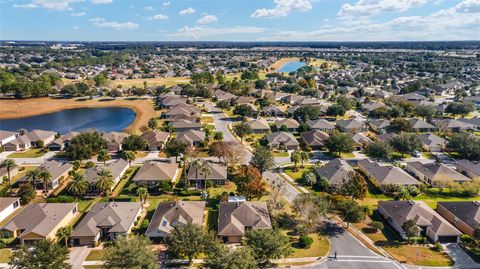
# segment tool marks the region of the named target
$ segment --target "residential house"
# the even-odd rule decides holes
[[[321,103],[321,101],[319,99],[315,98],[304,98],[297,100],[293,103],[298,106],[314,105],[320,105]]]
[[[165,181],[172,182],[178,177],[179,173],[178,164],[174,162],[170,163],[171,162],[153,161],[146,161],[136,173],[132,180],[135,183],[139,185],[153,186],[157,185],[161,181]]]
[[[197,167],[193,161],[189,168],[187,178],[191,186],[195,186],[198,188],[205,188],[205,181],[211,181],[215,185],[225,185],[227,180],[227,168],[224,164],[210,162],[199,158],[200,162],[200,166]]]
[[[0,146],[2,146],[9,142],[14,140],[18,137],[18,133],[16,132],[7,131],[3,130],[0,130]]]
[[[260,119],[255,119],[247,121],[246,123],[251,129],[254,134],[267,133],[271,131],[271,129],[267,121],[263,118],[258,118]]]
[[[270,218],[267,205],[265,202],[255,202],[252,201],[248,202],[221,202],[220,205],[218,217],[218,237],[225,243],[241,243],[244,233],[250,229],[272,229]]]
[[[119,236],[129,234],[135,226],[136,222],[141,218],[142,206],[140,202],[101,202],[94,205],[75,228],[70,236],[74,246],[83,245],[90,245],[95,246],[100,241],[109,241],[113,240]]]
[[[169,137],[170,137],[170,133],[157,130],[150,130],[148,131],[147,131],[142,134],[142,138],[147,142],[147,147],[149,151],[157,151],[162,150],[164,146],[167,142]]]
[[[267,138],[268,145],[272,148],[274,148],[280,150],[295,150],[299,147],[299,143],[293,135],[293,134],[281,131],[277,132],[275,132],[267,135],[266,140]]]
[[[67,162],[63,162],[55,160],[51,160],[44,163],[36,169],[40,171],[46,171],[52,176],[48,184],[48,189],[56,189],[62,181],[69,177],[69,172],[73,170],[73,164]],[[31,179],[26,176],[24,176],[18,180],[18,184],[29,182]],[[37,188],[44,189],[44,183],[37,178],[36,184]]]
[[[279,117],[284,117],[285,115],[284,111],[283,111],[278,107],[274,105],[271,105],[267,106],[262,109],[262,113],[264,116]]]
[[[437,129],[435,126],[429,123],[419,119],[418,119],[413,118],[408,121],[411,123],[412,127],[415,132],[427,132],[427,133],[436,131]]]
[[[445,148],[447,141],[444,139],[438,136],[433,133],[426,133],[424,134],[420,134],[416,136],[420,139],[420,140],[422,144],[422,148],[426,151],[435,152],[440,152]]]
[[[170,201],[159,203],[150,222],[145,234],[149,239],[155,242],[162,241],[171,234],[174,229],[191,224],[202,226],[204,222],[205,209],[206,203],[205,201]]]
[[[233,103],[236,105],[248,104],[252,104],[254,103],[256,99],[253,97],[241,96],[239,96],[234,99],[233,98]]]
[[[57,230],[71,224],[77,214],[77,203],[34,203],[26,206],[17,214],[3,225],[0,229],[3,238],[19,238],[22,245],[23,244],[31,244],[38,240],[50,239],[55,240]]]
[[[400,201],[391,200],[387,201],[378,201],[378,211],[386,221],[398,234],[404,238],[406,238],[402,225],[408,220],[414,220],[420,231],[420,235],[425,236],[433,242],[446,243],[455,243],[459,242],[461,232],[446,220],[442,216],[427,205],[422,201]]]
[[[369,122],[369,127],[374,131],[378,133],[386,133],[390,125],[390,121],[385,119],[374,119]]]
[[[276,127],[276,130],[279,131],[281,130],[282,126],[286,126],[289,132],[296,132],[298,128],[301,125],[294,119],[288,118],[286,119],[276,120],[274,123]]]
[[[413,162],[407,162],[406,170],[417,178],[423,181],[432,186],[436,186],[445,182],[446,181],[453,181],[461,183],[466,181],[470,181],[471,179],[456,171],[446,166],[446,165],[433,162],[431,163],[424,163],[417,161]]]
[[[368,159],[364,159],[359,161],[358,162],[358,169],[366,176],[371,180],[374,185],[384,188],[384,190],[389,190],[392,186],[397,185],[419,185],[420,183],[414,178],[402,169],[398,167],[387,165],[389,166],[383,166],[379,164]]]
[[[124,139],[128,137],[129,135],[125,133],[121,132],[109,132],[111,133],[107,133],[103,134],[103,138],[106,140],[107,144],[107,150],[111,152],[117,152],[122,150],[122,146]]]
[[[417,103],[423,101],[427,99],[426,97],[421,95],[417,93],[409,93],[405,94],[396,96],[402,100]]]
[[[196,146],[194,147],[201,145],[201,143],[203,143],[205,139],[205,134],[203,131],[195,130],[187,130],[189,131],[184,131],[178,134],[176,138],[174,139],[178,140],[182,140],[186,142],[191,146]]]
[[[184,116],[184,118],[196,118],[200,117],[201,113],[200,109],[194,105],[190,105],[182,103],[174,106],[173,106],[166,111],[163,115],[166,119],[178,118],[178,116]]]
[[[103,164],[99,164],[93,167],[85,169],[84,174],[85,178],[89,185],[88,191],[89,195],[97,195],[104,190],[99,189],[97,185],[100,179],[100,171],[104,169],[110,171],[112,178],[113,183],[111,189],[113,190],[127,170],[129,166],[128,162],[122,159],[119,159],[115,161],[104,165]]]
[[[437,202],[437,212],[452,224],[459,230],[463,233],[473,237],[475,235],[475,231],[480,225],[480,201],[461,201],[457,202]]]
[[[317,130],[321,131],[328,132],[335,130],[335,126],[333,125],[329,122],[324,119],[319,119],[315,120],[309,120],[305,123],[313,130]]]
[[[226,92],[222,90],[216,90],[214,93],[214,95],[218,101],[229,101],[229,102],[237,97],[237,96],[228,92]]]
[[[336,158],[327,163],[325,166],[319,167],[315,167],[314,169],[319,178],[323,177],[327,179],[329,183],[330,188],[334,189],[338,189],[346,182],[350,180],[352,173],[356,173],[355,172],[352,167],[344,160],[340,158]]]
[[[35,129],[31,131],[19,136],[12,140],[4,144],[3,147],[5,151],[20,151],[28,149],[32,147],[36,147],[42,144],[45,146],[52,142],[55,138],[55,134],[54,132]]]
[[[180,119],[175,121],[171,124],[174,132],[182,132],[192,130],[201,130],[202,126],[201,122],[196,120],[194,121],[187,120],[183,119]]]
[[[438,129],[453,132],[459,132],[469,130],[476,130],[477,128],[475,125],[465,121],[462,121],[454,119],[435,119],[434,122],[436,125]]]
[[[0,200],[0,223],[2,222],[20,207],[20,198],[18,197],[1,197]]]
[[[358,132],[363,132],[368,131],[368,129],[367,125],[363,122],[357,119],[348,119],[346,120],[338,120],[337,119],[336,124],[340,131],[347,132],[355,133]]]
[[[356,133],[352,135],[352,140],[356,143],[354,144],[355,150],[359,151],[363,149],[370,144],[374,142],[367,136],[363,133]]]
[[[307,146],[314,150],[319,150],[325,147],[325,140],[329,138],[330,136],[326,133],[322,131],[316,130],[312,130],[300,133],[300,136],[304,142]]]
[[[462,160],[458,160],[456,163],[456,169],[460,172],[464,174],[473,179],[474,178],[480,178],[480,162],[475,162],[463,159]]]
[[[80,133],[76,132],[73,131],[63,135],[56,139],[51,143],[48,145],[50,151],[61,151],[65,149],[69,146],[72,139]]]
[[[473,128],[473,130],[478,131],[480,130],[480,118],[478,117],[474,117],[476,118],[460,118],[457,120],[471,125],[468,126],[470,127],[468,128]]]

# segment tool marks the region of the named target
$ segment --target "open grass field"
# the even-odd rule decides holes
[[[37,158],[42,156],[46,153],[41,149],[35,148],[31,149],[29,149],[25,151],[19,152],[15,152],[7,156],[9,158]]]
[[[81,99],[76,98],[68,99],[38,98],[29,98],[31,99],[11,100],[0,100],[0,119],[4,119],[28,117],[38,115],[69,109],[78,108],[113,107],[124,107],[132,109],[136,114],[136,118],[124,131],[131,133],[139,132],[142,129],[147,128],[147,123],[150,118],[159,116],[155,110],[151,99],[108,99],[106,98],[90,100],[85,98]]]
[[[322,257],[328,255],[330,248],[329,242],[327,238],[318,234],[309,234],[309,235],[313,240],[313,242],[309,249],[300,248],[297,242],[292,243],[292,246],[294,250],[294,253],[288,258],[293,258],[316,257]],[[294,238],[298,240],[296,237]]]

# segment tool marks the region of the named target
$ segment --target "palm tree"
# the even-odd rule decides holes
[[[66,227],[62,227],[57,230],[56,235],[59,241],[60,240],[64,240],[65,247],[68,248],[68,241],[73,231],[73,228],[70,226],[64,226]]]
[[[136,192],[139,197],[141,202],[143,203],[141,204],[145,204],[147,199],[149,195],[147,188],[143,187],[139,187],[141,188],[138,188]]]
[[[295,163],[294,164],[294,171],[297,171],[297,165],[300,160],[300,155],[298,151],[294,151],[294,153],[293,151],[290,157],[291,162]]]
[[[204,175],[204,179],[205,191],[207,188],[207,176],[211,174],[211,171],[209,166],[208,166],[204,163],[203,163],[200,169],[201,169],[201,171]]]
[[[183,154],[181,158],[180,159],[183,164],[183,176],[185,183],[185,187],[189,186],[188,185],[187,178],[187,166],[190,161],[190,156],[187,154]]]
[[[31,181],[32,186],[35,186],[35,182],[36,183],[38,178],[40,174],[40,170],[39,169],[36,169],[32,170],[28,170],[26,173],[27,178],[32,180]]]
[[[124,157],[122,158],[129,162],[129,166],[131,166],[132,161],[134,161],[136,159],[135,154],[133,151],[123,151],[122,157]]]
[[[73,170],[75,171],[79,169],[82,165],[82,164],[81,160],[75,160],[73,163]]]
[[[309,154],[305,151],[300,151],[299,153],[300,157],[299,155],[301,161],[301,165],[302,163],[301,167],[304,168],[304,163],[306,160],[307,162],[309,158]]]
[[[156,118],[153,118],[149,119],[148,123],[148,127],[153,130],[155,130],[156,129],[158,125],[157,120]]]
[[[39,179],[43,182],[44,186],[44,191],[46,196],[48,196],[48,185],[50,182],[52,177],[51,174],[47,171],[41,171],[39,175]]]
[[[105,195],[108,199],[109,192],[110,192],[113,185],[114,184],[112,175],[110,170],[103,168],[98,173],[98,175],[99,177],[96,185],[97,189],[101,190]]]
[[[107,150],[103,149],[101,149],[97,157],[97,161],[105,163],[104,164],[105,166],[106,162],[107,161],[111,159],[111,157],[108,152]]]
[[[76,172],[75,171],[72,175],[72,181],[69,186],[68,191],[74,195],[79,197],[81,196],[87,191],[88,187],[88,183],[86,180],[84,175],[80,173]]]
[[[195,159],[197,160],[194,160],[192,164],[195,168],[195,178],[197,182],[197,187],[198,185],[198,174],[199,168],[200,170],[203,165],[202,161],[199,159]]]
[[[0,167],[8,169],[7,170],[7,172],[8,182],[10,194],[12,193],[11,178],[11,177],[10,173],[11,169],[15,168],[17,165],[14,160],[10,159],[6,159],[1,163]]]

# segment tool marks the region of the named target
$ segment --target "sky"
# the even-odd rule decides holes
[[[480,40],[480,0],[154,0],[0,0],[0,40],[60,40],[83,41],[276,41],[393,41]]]

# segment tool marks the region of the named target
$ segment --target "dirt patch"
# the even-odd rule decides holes
[[[133,100],[117,99],[112,99],[107,102],[102,99],[97,99],[91,100],[83,98],[81,99],[76,98],[68,99],[36,98],[30,98],[32,99],[12,100],[0,100],[0,119],[6,119],[27,117],[60,111],[65,109],[103,107],[124,107],[132,109],[136,114],[136,119],[123,131],[130,133],[138,132],[146,127],[150,118],[158,116],[156,111],[154,109],[152,100],[148,99],[137,99]]]

